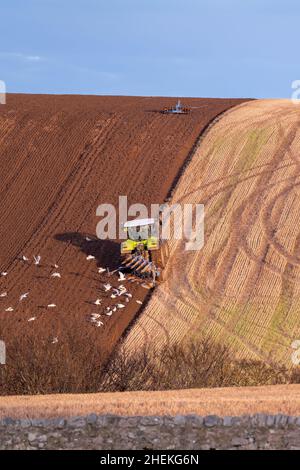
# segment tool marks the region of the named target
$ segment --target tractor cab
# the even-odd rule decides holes
[[[127,239],[121,245],[121,254],[131,253],[137,251],[141,252],[147,250],[153,250],[158,249],[159,245],[157,230],[157,223],[156,219],[152,218],[146,219],[138,219],[130,221],[125,222],[123,228],[127,235]]]

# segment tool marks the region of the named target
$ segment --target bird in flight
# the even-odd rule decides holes
[[[29,293],[30,292],[25,292],[27,293],[22,294],[19,299],[20,302],[26,298],[28,297]]]
[[[56,278],[61,278],[61,274],[59,272],[55,272],[51,274],[51,277]]]
[[[35,256],[34,257],[34,263],[35,265],[39,265],[41,260],[41,256],[39,255]]]

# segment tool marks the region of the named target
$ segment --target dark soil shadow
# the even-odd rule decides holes
[[[65,233],[57,234],[53,238],[64,243],[70,244],[76,247],[81,251],[87,255],[85,256],[91,255],[95,257],[97,265],[102,267],[107,268],[111,271],[117,269],[120,265],[121,261],[120,252],[120,244],[111,240],[101,240],[92,235],[75,232],[69,232]]]

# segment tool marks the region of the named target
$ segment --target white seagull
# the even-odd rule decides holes
[[[102,267],[98,268],[98,273],[100,273],[100,274],[106,271],[106,269]]]
[[[102,300],[100,299],[96,299],[94,302],[95,305],[101,305]]]
[[[143,302],[139,300],[136,300],[136,303],[142,305]]]
[[[56,270],[57,269],[59,268],[58,264],[55,263],[53,266]]]
[[[104,284],[103,286],[105,290],[106,291],[107,291],[111,290],[112,286],[108,283],[109,284]]]
[[[107,312],[106,313],[107,316],[111,316],[113,312],[111,310]]]
[[[124,306],[126,305],[119,303],[118,303],[117,306],[117,308],[121,309],[126,307]]]
[[[5,277],[5,275],[6,277],[8,273],[6,272],[1,272],[1,276]]]
[[[13,307],[9,307],[5,309],[6,312],[10,312],[14,310]]]
[[[95,256],[91,255],[89,255],[85,258],[88,260],[96,259],[95,258]]]
[[[29,322],[36,320],[36,317],[32,317],[28,319],[28,323]]]
[[[39,255],[35,256],[34,257],[34,263],[35,265],[39,265],[41,260],[41,256]]]
[[[99,320],[96,322],[96,326],[99,327],[103,325],[103,322]]]
[[[7,292],[4,292],[0,294],[0,298],[3,298],[7,296]]]
[[[58,343],[58,337],[54,337],[52,341],[52,344]]]
[[[28,297],[29,293],[30,292],[25,292],[27,293],[22,294],[19,299],[19,303],[20,302]]]
[[[91,316],[91,321],[96,321],[94,320],[101,317],[101,314],[96,313],[92,313]]]
[[[89,242],[93,240],[89,237],[87,236],[86,235],[85,240]]]
[[[56,278],[61,278],[61,274],[59,272],[55,272],[51,274],[51,277]]]
[[[119,274],[119,278],[118,281],[121,282],[125,280],[126,279],[125,274],[120,271],[117,273]]]
[[[25,262],[29,261],[29,258],[24,255],[22,255],[22,260]]]
[[[116,295],[119,296],[120,296],[126,293],[127,291],[127,289],[122,285],[120,285],[119,289],[114,288],[113,290]]]
[[[48,304],[47,306],[48,308],[52,308],[56,307],[56,304],[52,303],[53,304]]]

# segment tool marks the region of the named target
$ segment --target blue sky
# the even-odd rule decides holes
[[[300,79],[299,38],[300,0],[71,0],[1,0],[0,9],[1,18],[0,37],[0,80],[5,80],[8,92],[139,95],[235,97],[291,97],[291,81]]]

